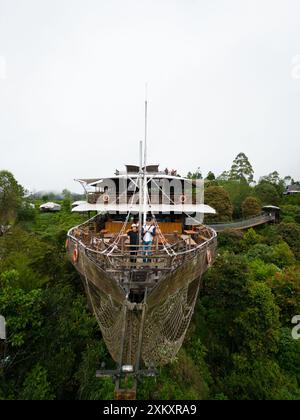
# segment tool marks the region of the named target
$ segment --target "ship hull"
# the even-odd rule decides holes
[[[148,367],[161,366],[173,360],[181,347],[192,317],[199,290],[202,275],[213,262],[216,251],[216,237],[214,237],[201,247],[181,258],[180,264],[173,264],[176,257],[170,257],[170,270],[166,272],[160,272],[159,277],[152,287],[148,287],[144,301],[140,303],[132,302],[120,283],[120,279],[114,275],[113,270],[108,270],[101,267],[101,262],[94,258],[81,243],[69,238],[67,246],[70,259],[82,277],[89,302],[99,324],[103,338],[112,357],[117,363],[135,365],[142,362]],[[73,252],[77,252],[77,257],[75,261]]]

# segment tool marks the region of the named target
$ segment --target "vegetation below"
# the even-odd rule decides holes
[[[242,158],[236,159],[231,171],[216,179],[210,171],[206,184],[208,204],[212,203],[219,211],[219,221],[255,215],[264,204],[279,205],[282,210],[280,223],[240,232],[228,231],[219,234],[217,259],[213,267],[205,274],[193,319],[183,346],[174,362],[161,369],[158,378],[145,378],[138,388],[138,399],[281,399],[296,400],[300,398],[300,341],[292,338],[292,318],[300,312],[300,196],[283,196],[285,180],[270,175],[262,179],[257,185],[252,184],[253,174]],[[112,399],[114,386],[110,379],[96,379],[95,372],[104,361],[108,367],[114,365],[104,345],[97,323],[89,310],[80,278],[66,257],[64,245],[66,233],[69,228],[83,221],[85,216],[70,213],[70,196],[66,191],[60,213],[39,213],[38,206],[42,201],[25,198],[23,189],[7,171],[1,171],[0,176],[0,225],[11,225],[10,230],[0,237],[0,313],[6,317],[8,337],[6,346],[0,346],[0,399]]]

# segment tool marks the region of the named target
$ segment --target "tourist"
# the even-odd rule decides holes
[[[131,254],[130,261],[131,263],[135,263],[136,261],[136,257],[138,249],[139,239],[138,228],[137,224],[132,224],[131,229],[127,233],[130,243],[130,256]]]
[[[156,228],[151,219],[147,218],[146,222],[143,226],[142,228],[143,248],[143,254],[147,257],[143,259],[144,264],[151,260],[147,258],[151,253],[153,238],[154,237],[156,232]]]

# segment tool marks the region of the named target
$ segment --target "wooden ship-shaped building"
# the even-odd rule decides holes
[[[144,147],[144,161],[142,166],[142,143],[140,147],[140,166],[127,165],[124,172],[117,171],[112,178],[78,179],[86,193],[86,201],[74,207],[73,212],[96,212],[96,215],[90,218],[84,223],[69,230],[67,241],[67,251],[72,262],[82,277],[89,302],[99,324],[103,338],[112,357],[117,362],[117,369],[112,374],[118,382],[124,372],[131,372],[136,380],[140,373],[149,375],[157,367],[172,361],[181,347],[193,313],[200,285],[202,275],[213,262],[216,250],[217,234],[213,229],[202,224],[203,214],[208,213],[215,213],[215,210],[195,199],[195,187],[191,181],[177,175],[175,171],[160,171],[158,165],[146,165],[146,141]],[[137,227],[139,242],[132,245],[127,235],[134,223]],[[145,247],[145,233],[150,225],[153,235],[153,241]],[[166,190],[164,184],[175,184],[180,187]],[[150,224],[146,220],[151,217]]]
[[[140,203],[141,192],[139,187],[146,177],[146,189],[150,179],[159,185],[162,180],[172,181],[175,177],[180,183],[187,180],[178,176],[171,176],[158,170],[158,166],[150,166],[146,168],[127,166],[127,171],[110,179],[80,180],[87,192],[87,202],[80,204],[72,210],[76,212],[90,212],[97,211],[97,215],[82,224],[71,229],[68,233],[68,252],[73,263],[83,278],[87,294],[108,348],[115,361],[135,366],[138,356],[146,366],[155,366],[165,364],[173,359],[181,346],[193,312],[202,274],[213,261],[216,247],[216,234],[214,230],[200,223],[194,218],[185,214],[214,213],[213,209],[203,204],[183,203],[185,192],[178,197],[174,194],[169,196],[169,204],[159,195],[156,203]],[[133,223],[139,225],[139,232],[149,214],[155,227],[155,234],[150,251],[145,252],[142,237],[135,249],[136,253],[133,259],[127,234]],[[119,192],[120,180],[127,185],[127,202],[122,201]],[[113,179],[117,189],[111,192],[109,184]],[[139,342],[140,330],[142,335],[140,347]]]

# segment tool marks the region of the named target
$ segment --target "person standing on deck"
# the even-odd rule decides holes
[[[156,228],[153,224],[150,218],[148,218],[142,228],[143,248],[143,253],[146,257],[150,255],[151,255],[151,253],[153,238],[154,237],[156,232]],[[144,258],[142,262],[146,263],[150,260],[148,258]]]
[[[131,254],[130,261],[131,263],[135,263],[136,261],[136,257],[138,249],[139,240],[139,236],[137,226],[136,224],[132,224],[131,229],[127,233],[130,243],[130,256]]]

